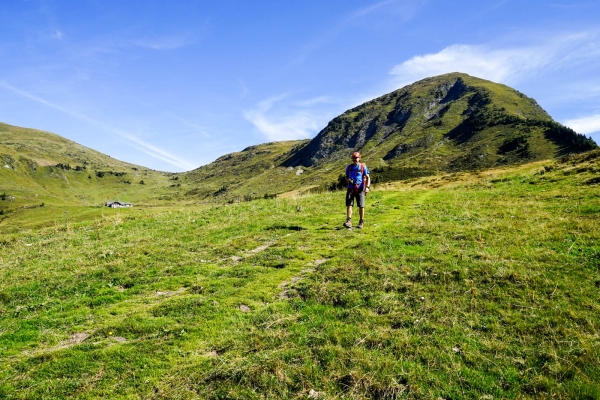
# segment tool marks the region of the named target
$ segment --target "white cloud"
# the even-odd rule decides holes
[[[136,40],[132,43],[135,45],[140,47],[147,48],[154,50],[170,50],[179,48],[184,47],[188,45],[193,43],[193,41],[189,35],[183,34],[185,35],[180,35],[165,37],[148,38]]]
[[[238,79],[239,89],[240,87],[240,93],[239,97],[242,98],[243,98],[249,93],[249,89],[245,82],[242,79]]]
[[[398,6],[393,11],[398,14],[406,21],[413,17],[416,12],[425,2],[421,0],[413,1],[403,1],[401,2],[397,0],[386,0],[367,6],[356,11],[347,17],[343,24],[347,24],[355,20],[372,13],[383,7],[396,4]]]
[[[0,86],[29,99],[60,111],[99,127],[105,131],[128,141],[131,146],[155,158],[175,166],[184,170],[190,170],[196,167],[195,165],[177,157],[129,133],[108,126],[101,122],[69,109],[46,100],[14,87],[4,82],[0,82]]]
[[[565,120],[564,124],[579,133],[585,134],[589,134],[597,132],[600,132],[600,114],[597,114],[589,116],[580,118]]]
[[[288,93],[270,98],[259,103],[255,109],[244,113],[244,117],[255,125],[259,131],[272,141],[276,141],[308,138],[312,137],[319,128],[322,118],[308,107],[319,103],[323,98],[303,101],[296,104],[300,109],[296,108],[291,111],[277,111],[273,110],[273,106],[289,97]]]
[[[426,77],[452,72],[461,72],[498,82],[514,81],[518,77],[542,67],[548,63],[549,55],[545,49],[523,48],[500,50],[491,50],[484,46],[464,45],[452,45],[435,54],[429,54],[422,56],[416,56],[393,68],[390,73],[398,78],[400,84],[407,84]]]
[[[311,115],[299,113],[274,120],[271,120],[264,115],[257,113],[247,113],[245,116],[271,141],[276,141],[297,139],[310,138],[318,128],[317,125]]]
[[[197,167],[197,165],[192,164],[177,157],[133,135],[118,131],[111,131],[133,143],[133,147],[149,155],[154,158],[158,159],[170,164],[178,167],[184,170],[191,170]]]
[[[305,100],[301,100],[295,104],[302,107],[309,107],[322,104],[329,104],[333,103],[333,102],[330,96],[320,96],[318,97],[317,97]]]
[[[496,48],[486,45],[453,44],[436,53],[416,56],[392,68],[390,74],[394,76],[394,83],[396,87],[405,85],[426,77],[452,72],[462,72],[492,81],[513,84],[533,76],[547,69],[563,69],[591,61],[597,62],[600,55],[597,44],[598,40],[595,32],[548,37],[545,42],[540,44],[520,47]]]

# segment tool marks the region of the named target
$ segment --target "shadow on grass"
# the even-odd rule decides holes
[[[285,230],[298,231],[307,230],[304,227],[296,225],[289,225],[275,224],[265,229],[268,230]]]

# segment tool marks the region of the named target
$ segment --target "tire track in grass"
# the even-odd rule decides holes
[[[231,316],[240,311],[238,305],[247,302],[252,306],[248,313],[258,312],[271,302],[288,300],[280,298],[281,282],[292,281],[292,285],[304,277],[311,275],[320,265],[342,256],[346,250],[348,237],[353,242],[360,242],[367,234],[376,239],[387,226],[397,226],[397,221],[407,219],[414,210],[408,208],[409,204],[422,204],[431,195],[431,191],[417,193],[412,191],[405,192],[384,192],[377,198],[370,199],[372,205],[378,201],[385,204],[388,209],[385,213],[373,214],[373,223],[368,225],[362,231],[331,228],[320,232],[315,223],[308,229],[270,239],[265,244],[246,252],[243,261],[227,267],[234,269],[246,262],[251,262],[250,257],[279,246],[297,249],[299,242],[304,247],[303,251],[309,255],[307,262],[291,259],[291,263],[286,268],[266,270],[226,295],[230,298],[213,297],[221,302],[223,312],[222,317]],[[131,317],[150,318],[153,309],[163,303],[194,294],[188,287],[167,291],[154,289],[146,293],[135,294],[113,305],[104,308],[96,320],[77,332],[70,333],[70,338],[54,346],[38,347],[32,352],[25,351],[18,356],[11,358],[11,362],[18,363],[34,356],[59,351],[69,351],[72,347],[91,342],[95,345],[113,346],[118,344],[131,345],[153,339],[145,335],[130,338],[125,342],[119,342],[115,337],[111,337],[110,332],[123,324]],[[332,207],[332,198],[330,202],[320,206],[318,212],[326,216]],[[210,280],[211,270],[224,267],[216,264],[201,272]],[[271,293],[271,298],[261,302],[257,293]],[[206,296],[205,301],[210,302],[210,298]],[[309,225],[316,219],[307,221]],[[398,204],[399,209],[392,208]],[[70,357],[66,352],[64,357]]]
[[[398,228],[398,221],[405,222],[400,226],[406,226],[408,221],[410,220],[410,216],[415,214],[417,210],[433,196],[435,191],[434,189],[414,189],[405,191],[392,190],[383,192],[381,201],[373,204],[376,208],[377,203],[385,202],[384,207],[388,208],[374,215],[374,221],[379,232],[386,228],[393,227]],[[365,221],[368,217],[368,214],[365,214]],[[394,200],[400,200],[395,203]]]
[[[415,189],[406,191],[386,190],[377,193],[371,204],[371,209],[384,202],[389,210],[382,215],[373,214],[372,223],[365,226],[362,230],[341,228],[341,226],[326,230],[329,234],[329,239],[325,243],[329,248],[327,257],[320,257],[307,264],[305,269],[297,270],[296,274],[281,281],[277,287],[279,291],[277,298],[283,301],[289,300],[288,294],[292,291],[297,283],[311,275],[322,264],[343,256],[348,246],[348,238],[354,245],[354,241],[361,241],[365,235],[377,239],[387,227],[396,225],[398,219],[408,219],[415,211],[407,208],[409,202],[413,205],[420,205],[426,202],[433,194],[433,190],[419,190]],[[320,250],[314,248],[320,245],[307,246],[306,243],[313,244],[321,231],[317,229],[309,229],[306,234],[313,236],[303,242],[303,248],[314,255]],[[365,219],[368,218],[369,205],[367,202]],[[387,204],[391,202],[396,203],[395,207]],[[394,219],[394,222],[386,222],[390,219]],[[401,198],[399,202],[393,201]]]

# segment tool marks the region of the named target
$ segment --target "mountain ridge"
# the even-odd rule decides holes
[[[42,130],[15,126],[0,122],[0,144],[3,155],[7,158],[12,155],[18,155],[19,158],[28,159],[40,166],[50,166],[58,164],[69,164],[73,166],[80,165],[90,165],[98,167],[107,167],[128,168],[132,167],[145,168],[141,166],[118,160],[102,153],[56,134]],[[18,163],[18,158],[13,161]]]
[[[533,99],[508,86],[458,73],[451,73],[421,80],[348,110],[332,120],[311,140],[277,156],[282,162],[259,172],[260,180],[270,184],[252,187],[241,185],[231,188],[220,187],[206,175],[204,171],[231,168],[223,163],[225,156],[210,164],[184,174],[190,182],[201,183],[207,188],[203,195],[229,198],[256,197],[303,188],[307,190],[318,188],[325,189],[335,187],[340,173],[353,151],[361,151],[364,161],[371,167],[374,183],[432,175],[438,173],[489,168],[558,157],[570,153],[577,153],[595,148],[595,142],[554,121],[548,113]],[[237,174],[247,170],[248,165],[240,165]],[[281,179],[289,169],[287,182]],[[300,175],[292,175],[292,171],[302,171]]]
[[[517,128],[546,124],[548,128],[558,128],[559,124],[555,123],[547,112],[533,99],[505,85],[495,83],[460,73],[451,73],[424,79],[350,109],[334,119],[305,147],[286,161],[286,165],[315,166],[324,160],[343,158],[353,151],[360,151],[395,164],[407,155],[415,155],[415,150],[427,149],[441,155],[434,147],[444,145],[443,141],[450,141],[459,145],[469,142],[476,133],[495,126],[521,125],[507,130],[513,131]],[[470,163],[466,168],[481,167],[491,167],[497,164],[498,157],[492,157],[487,163]],[[548,151],[532,149],[530,160],[551,156]],[[580,151],[578,146],[566,145],[564,149],[553,149],[563,153]],[[462,169],[437,164],[436,168],[444,170]],[[561,134],[579,138],[575,132],[569,132],[567,127]]]
[[[0,177],[4,181],[0,191],[24,190],[24,196],[31,198],[39,192],[48,191],[48,199],[57,199],[68,193],[77,198],[83,192],[97,191],[97,195],[89,197],[91,201],[120,198],[125,201],[236,201],[280,195],[287,192],[330,190],[341,184],[340,174],[353,151],[360,151],[371,170],[373,181],[379,183],[431,175],[488,168],[554,158],[570,153],[577,153],[596,148],[595,142],[558,123],[533,99],[507,86],[460,73],[450,73],[421,80],[347,110],[329,122],[313,139],[263,143],[219,157],[213,162],[191,171],[180,173],[165,173],[119,161],[52,133],[0,124],[0,161],[4,162]],[[64,182],[78,182],[77,188]]]

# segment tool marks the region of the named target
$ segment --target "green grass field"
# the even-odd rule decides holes
[[[148,207],[103,211],[84,222],[61,216],[51,226],[3,234],[0,238],[0,399],[120,399],[253,399],[318,398],[325,399],[600,398],[600,173],[598,151],[563,162],[544,162],[507,169],[429,177],[407,182],[378,185],[368,197],[365,230],[341,228],[345,215],[342,192],[259,200],[237,204]]]

